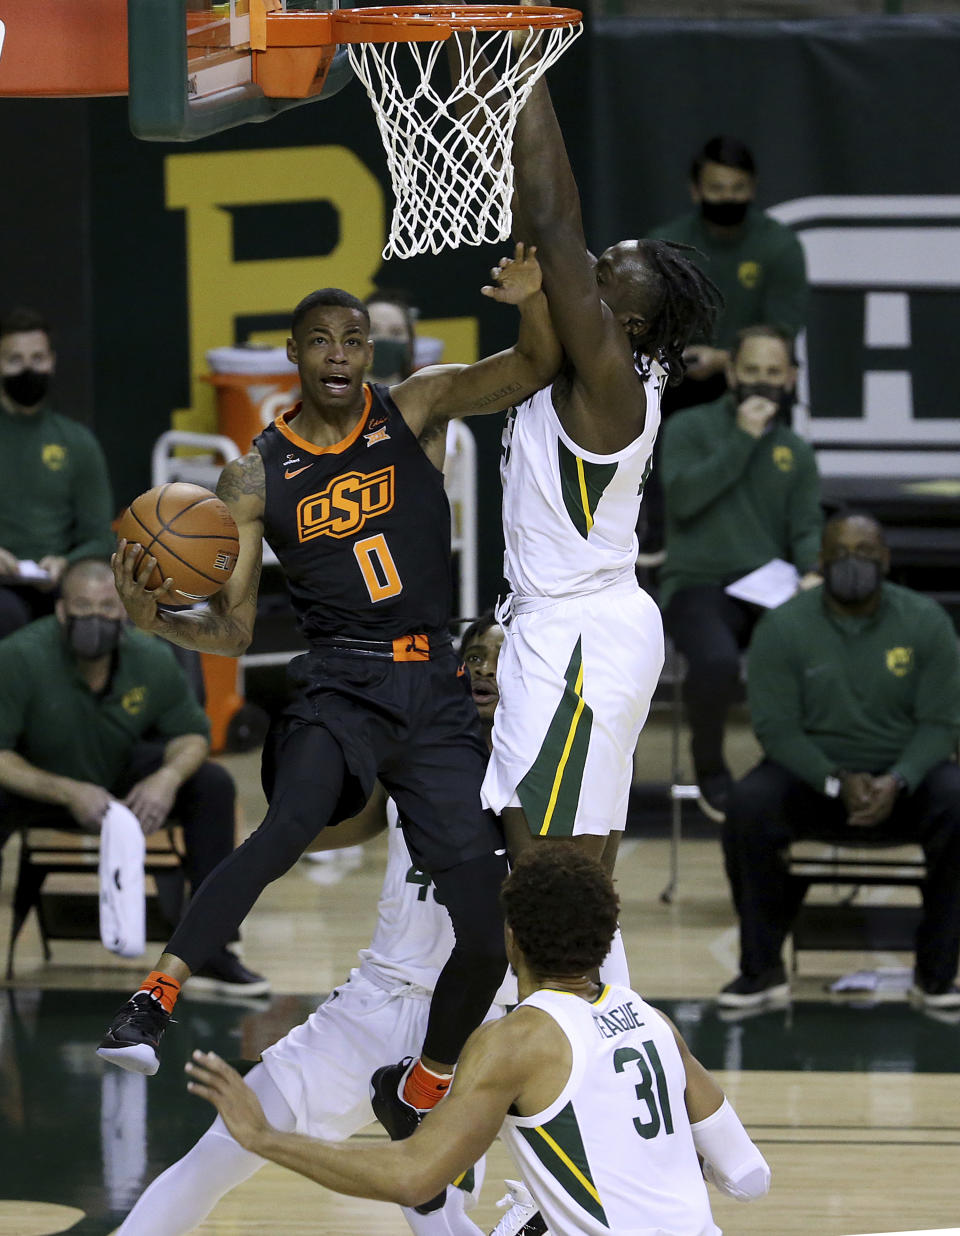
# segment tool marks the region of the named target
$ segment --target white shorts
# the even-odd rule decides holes
[[[377,1068],[420,1053],[427,1024],[431,996],[417,988],[418,994],[391,994],[354,970],[348,982],[339,987],[308,1018],[261,1054],[268,1073],[296,1116],[296,1132],[325,1140],[344,1140],[375,1120],[370,1101],[370,1077]]]
[[[492,734],[493,749],[482,789],[482,804],[497,813],[519,800],[533,835],[567,837],[585,834],[605,835],[624,828],[636,746],[664,662],[663,631],[659,609],[646,593],[630,581],[584,597],[524,610],[523,602],[507,623],[497,674],[500,697]]]
[[[370,1077],[377,1068],[420,1053],[427,1026],[431,995],[422,988],[396,985],[387,991],[354,969],[348,982],[335,989],[310,1017],[261,1053],[264,1066],[296,1118],[295,1132],[326,1140],[344,1140],[375,1120],[370,1101]],[[494,1005],[485,1020],[503,1016],[503,1010]]]

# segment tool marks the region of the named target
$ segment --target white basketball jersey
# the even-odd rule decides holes
[[[532,1117],[507,1116],[501,1134],[520,1165],[524,1182],[537,1202],[552,1236],[721,1236],[713,1220],[684,1102],[685,1070],[671,1029],[652,1007],[628,987],[606,986],[594,1003],[568,993],[541,989],[520,1004],[539,1008],[553,1018],[571,1043],[572,1065],[567,1085],[550,1108]]]
[[[378,920],[369,948],[360,951],[361,972],[374,971],[381,981],[415,984],[432,993],[438,975],[448,959],[454,944],[454,934],[447,910],[436,901],[434,886],[429,876],[412,863],[398,820],[397,809],[391,798],[387,800],[388,836],[388,859],[378,906]]]
[[[646,411],[644,430],[627,448],[613,455],[596,455],[578,446],[564,431],[553,404],[551,388],[542,389],[509,413],[503,431],[501,465],[505,543],[504,574],[517,595],[565,598],[586,594],[633,575],[638,546],[635,532],[641,499],[660,422],[660,400],[667,374],[656,361],[650,361],[650,375],[645,379]]]

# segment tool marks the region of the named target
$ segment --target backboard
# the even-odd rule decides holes
[[[265,20],[268,12],[327,11],[337,7],[337,0],[181,0],[128,0],[129,38],[129,110],[131,131],[144,140],[189,141],[241,124],[268,120],[288,108],[338,92],[353,77],[345,49],[329,46],[318,50],[297,97],[272,97],[269,84],[259,80],[254,47],[265,47]]]
[[[330,40],[312,40],[315,46],[286,48],[286,26],[278,35],[281,45],[266,56],[268,15],[273,21],[291,14],[295,24],[313,21],[337,8],[337,0],[9,0],[0,0],[0,97],[49,97],[129,96],[130,127],[136,136],[148,140],[189,141],[244,123],[266,120],[295,105],[334,94],[352,78],[347,52]],[[277,71],[277,65],[292,60],[296,72]]]

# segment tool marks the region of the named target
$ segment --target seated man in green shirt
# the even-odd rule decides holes
[[[52,410],[47,399],[56,361],[47,324],[41,316],[30,309],[16,309],[0,318],[0,639],[33,619],[53,612],[57,584],[68,562],[95,557],[109,558],[115,546],[110,524],[113,514],[111,490],[103,453],[92,433],[77,422]],[[24,561],[36,563],[44,575],[29,575]]]
[[[940,604],[908,589],[884,582],[890,559],[879,524],[867,515],[838,515],[827,522],[822,548],[823,587],[799,595],[771,612],[758,624],[750,647],[748,689],[753,725],[767,758],[732,789],[723,839],[726,867],[740,921],[741,974],[720,992],[720,1005],[745,1008],[789,992],[780,953],[798,903],[791,893],[782,852],[796,837],[846,844],[915,842],[923,847],[928,872],[923,891],[923,916],[916,938],[914,996],[929,1008],[960,1008],[960,991],[955,984],[960,948],[960,768],[953,760],[960,731],[960,661],[954,627]]]
[[[730,392],[712,403],[681,411],[665,425],[660,469],[666,496],[666,561],[662,569],[659,598],[667,631],[687,661],[684,689],[701,810],[721,823],[732,779],[724,761],[723,736],[727,713],[738,692],[741,652],[761,611],[725,593],[728,584],[775,558],[791,560],[801,574],[801,587],[820,581],[815,572],[822,524],[817,467],[812,449],[784,423],[796,376],[790,338],[774,327],[754,326],[740,333],[730,365]]]
[[[0,642],[0,849],[17,827],[36,826],[97,833],[113,799],[127,804],[148,836],[172,816],[183,828],[187,876],[193,889],[234,849],[235,786],[224,768],[207,760],[209,724],[168,644],[129,627],[108,563],[87,559],[66,567],[55,614],[35,621]],[[254,995],[268,991],[267,981],[247,970],[230,950],[223,948],[192,981],[195,986]]]

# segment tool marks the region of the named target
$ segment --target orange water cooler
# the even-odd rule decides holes
[[[216,393],[218,432],[234,441],[241,453],[249,452],[253,438],[283,410],[298,399],[299,380],[296,368],[287,360],[285,348],[247,346],[214,348],[205,355],[211,372],[203,378],[214,386]],[[228,746],[242,745],[246,708],[241,685],[241,665],[238,659],[203,653],[201,658],[213,750],[222,751]]]
[[[254,437],[284,409],[291,406],[298,398],[299,380],[297,370],[287,358],[285,348],[245,346],[215,348],[206,353],[211,372],[203,378],[214,386],[216,392],[218,432],[232,439],[243,453],[249,450]]]

